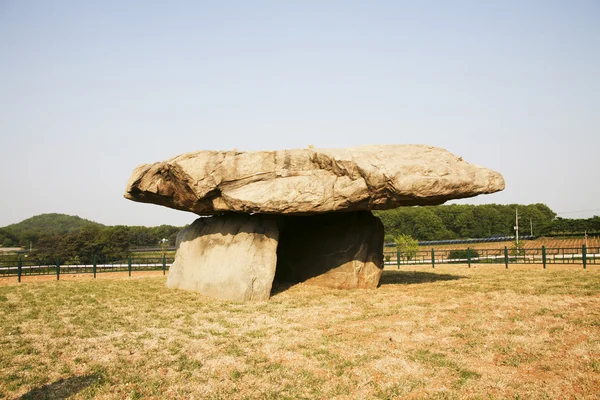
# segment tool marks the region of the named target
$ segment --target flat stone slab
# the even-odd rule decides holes
[[[440,204],[448,200],[496,192],[504,189],[504,180],[499,173],[467,162],[443,149],[425,145],[377,145],[342,149],[317,149],[313,148],[290,150],[242,152],[238,151],[198,151],[177,156],[166,161],[143,165],[135,169],[127,185],[125,197],[135,201],[157,204],[202,215],[217,215],[226,212],[282,214],[315,214],[336,211],[347,211],[388,209],[400,206]]]

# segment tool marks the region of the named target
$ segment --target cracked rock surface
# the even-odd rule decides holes
[[[376,145],[342,149],[318,149],[312,148],[288,150],[243,152],[237,151],[198,151],[177,156],[165,161],[140,166],[135,169],[127,185],[125,197],[135,201],[157,204],[202,215],[213,215],[227,212],[281,214],[317,214],[326,212],[388,209],[400,206],[440,204],[448,200],[496,192],[504,189],[504,179],[499,173],[467,162],[444,149],[425,145]]]

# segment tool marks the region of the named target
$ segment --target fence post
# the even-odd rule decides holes
[[[542,247],[542,255],[543,265],[543,269],[546,269],[546,249],[544,245]]]
[[[587,251],[586,246],[584,243],[582,246],[582,254],[583,268],[586,269],[587,261]]]
[[[93,258],[93,276],[95,280],[96,278],[97,266],[97,262],[96,255],[94,255]]]
[[[131,255],[129,255],[128,258],[128,275],[130,278],[131,274],[132,262]]]
[[[163,276],[164,274],[165,276],[166,270],[166,258],[165,254],[163,254],[162,261]]]
[[[435,255],[434,248],[431,249],[432,264],[432,268],[435,268]]]
[[[56,272],[57,280],[61,279],[60,278],[60,262],[57,258],[55,265],[56,265]]]
[[[508,250],[506,245],[504,248],[504,252],[505,264],[507,270],[508,268],[509,259],[508,256]]]
[[[398,249],[396,253],[397,257],[397,269],[400,269],[400,260],[401,254],[399,250]]]
[[[22,258],[20,257],[19,256],[18,261],[17,270],[18,280],[19,284],[21,282],[22,270]]]
[[[471,268],[471,257],[470,248],[467,248],[467,256],[468,264],[468,268]]]

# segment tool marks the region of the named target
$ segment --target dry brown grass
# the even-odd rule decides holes
[[[594,399],[600,391],[600,270],[562,267],[546,270],[536,267],[475,266],[445,265],[435,270],[425,267],[385,271],[380,289],[372,290],[340,291],[300,285],[280,289],[269,302],[240,304],[214,300],[194,293],[165,289],[163,276],[130,278],[124,276],[111,278],[18,283],[14,280],[0,287],[0,397],[49,398],[223,398],[296,398],[518,399]]]

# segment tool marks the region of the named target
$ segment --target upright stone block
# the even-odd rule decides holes
[[[231,214],[227,215],[197,219],[193,224],[181,231],[177,238],[177,251],[175,260],[170,269],[166,287],[193,291],[216,298],[235,301],[264,300],[269,299],[276,266],[276,252],[279,234],[276,217],[263,215]]]

